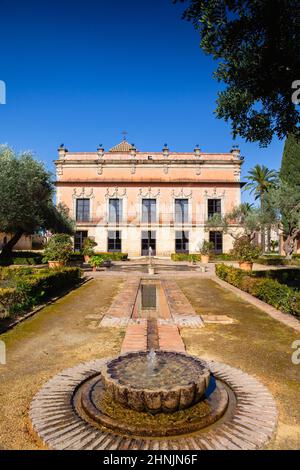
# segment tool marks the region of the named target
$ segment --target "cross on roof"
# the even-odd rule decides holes
[[[126,137],[128,134],[128,132],[126,131],[124,131],[122,132],[123,136],[123,140],[126,141]]]

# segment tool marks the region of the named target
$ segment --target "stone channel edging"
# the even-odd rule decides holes
[[[72,402],[74,391],[80,383],[89,377],[98,373],[103,365],[110,359],[106,358],[85,363],[63,371],[46,383],[33,399],[29,413],[33,429],[47,448],[59,450],[184,450],[251,450],[264,448],[274,434],[276,429],[278,416],[275,402],[268,389],[254,378],[240,370],[219,362],[211,361],[205,361],[215,377],[227,383],[234,392],[237,402],[233,415],[225,421],[205,432],[194,433],[189,436],[168,438],[140,438],[128,436],[122,436],[109,430],[97,429],[81,419],[73,409]]]

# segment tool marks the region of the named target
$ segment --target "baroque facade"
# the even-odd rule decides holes
[[[239,149],[233,148],[229,153],[203,153],[198,146],[190,153],[171,152],[166,144],[161,152],[147,152],[139,151],[124,140],[107,152],[101,147],[95,152],[70,152],[62,145],[58,151],[58,158],[55,162],[57,177],[57,203],[63,203],[69,208],[70,214],[76,221],[75,249],[80,251],[85,236],[93,237],[97,243],[96,252],[119,251],[128,253],[130,257],[147,256],[151,246],[154,256],[168,257],[173,253],[196,253],[204,240],[210,240],[214,245],[216,252],[228,252],[232,246],[232,237],[217,230],[207,230],[206,221],[215,213],[224,214],[240,203],[241,191],[240,173],[242,160]]]

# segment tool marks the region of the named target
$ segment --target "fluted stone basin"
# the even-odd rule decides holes
[[[122,355],[107,363],[101,371],[104,386],[115,402],[137,411],[146,411],[152,413],[166,413],[186,409],[199,402],[208,387],[210,378],[210,372],[201,360],[181,353],[160,351],[151,354],[144,352],[135,352]]]

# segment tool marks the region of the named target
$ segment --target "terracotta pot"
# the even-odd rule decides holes
[[[253,262],[249,262],[243,261],[244,262],[239,262],[239,265],[240,269],[247,271],[252,271],[253,266]]]
[[[88,255],[84,255],[84,261],[85,263],[89,263],[91,257]]]
[[[49,268],[54,269],[60,268],[64,267],[65,263],[62,261],[48,261],[48,264]]]
[[[201,255],[201,261],[204,265],[205,264],[209,263],[209,255]]]
[[[93,272],[96,272],[97,270],[97,266],[93,266],[92,268]]]

